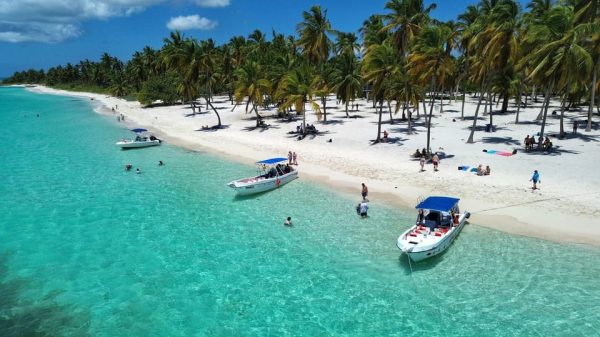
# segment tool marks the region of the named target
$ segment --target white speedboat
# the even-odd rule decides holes
[[[136,133],[136,137],[131,140],[123,139],[115,144],[123,149],[140,148],[161,145],[161,140],[152,135],[148,135],[148,130],[139,128],[130,130],[135,133]]]
[[[292,166],[281,164],[288,160],[285,158],[273,158],[261,161],[256,163],[259,167],[258,175],[229,182],[227,185],[235,190],[238,195],[246,195],[258,193],[278,188],[291,181],[298,178],[298,171],[291,167]]]
[[[411,260],[416,261],[420,261],[432,257],[441,253],[447,249],[465,225],[466,221],[470,216],[469,212],[460,213],[458,203],[460,199],[451,197],[437,196],[430,196],[419,203],[416,207],[419,211],[416,223],[402,234],[397,241],[397,245],[400,250],[408,255]]]

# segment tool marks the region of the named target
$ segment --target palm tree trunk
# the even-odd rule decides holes
[[[326,96],[322,96],[321,98],[323,109],[323,113],[324,121],[326,124],[327,120],[326,103]]]
[[[389,112],[390,120],[390,124],[393,124],[394,123],[392,114],[390,101],[388,99],[387,104],[387,105]]]
[[[430,129],[431,131],[431,125],[433,109],[435,98],[435,92],[433,92],[433,94],[431,100],[431,104],[429,113],[429,117],[427,123],[427,145],[426,149],[428,154],[431,154],[430,144],[431,134]],[[432,81],[431,90],[434,91],[435,89],[435,76],[432,77]]]
[[[423,112],[426,116],[427,112],[427,109],[425,99],[426,101],[426,95],[424,95],[422,103],[424,104],[422,104],[423,106]]]
[[[529,95],[528,97],[527,93],[525,93],[525,98],[524,107],[527,108],[528,104],[528,99]]]
[[[248,113],[248,108],[251,101],[249,96],[248,99],[245,109],[245,112]]]
[[[518,94],[517,101],[517,109],[516,113],[515,124],[518,124],[519,122],[519,115],[521,107],[522,88],[522,81],[520,81],[519,84]]]
[[[350,103],[346,100],[345,106],[346,118],[349,118],[350,117],[348,111],[348,103]]]
[[[408,134],[412,134],[412,114],[410,110],[409,108],[407,114],[408,118],[407,127],[407,132]]]
[[[479,110],[482,102],[482,99],[484,95],[484,84],[482,83],[481,91],[475,113],[473,123],[469,137],[467,141],[467,143],[474,143],[474,132],[475,132],[478,115]]]
[[[490,120],[489,125],[490,123],[490,129],[491,131],[491,127],[493,124],[493,110],[491,104],[490,106],[489,117],[490,117],[489,122]]]
[[[561,105],[560,125],[560,127],[559,138],[562,139],[563,138],[565,133],[564,130],[564,119],[565,103],[567,94],[565,92],[565,98],[563,98]]]
[[[501,113],[506,113],[508,108],[509,99],[509,95],[507,91],[503,96],[503,101],[501,111]]]
[[[380,107],[378,123],[378,129],[377,136],[375,142],[375,143],[379,143],[380,142],[381,128],[382,121],[383,107],[383,97],[380,101]]]
[[[466,95],[465,94],[464,87],[463,90],[462,100],[461,115],[461,120],[464,120],[464,111]]]
[[[253,106],[251,110],[252,111],[253,109],[256,115],[256,126],[258,127],[260,126],[260,122],[262,118],[263,117],[259,115],[257,108],[255,104],[253,104]]]
[[[535,103],[539,102],[537,100],[536,90],[536,86],[534,85],[532,89],[532,101],[533,99],[534,103]]]
[[[214,106],[207,100],[207,104],[211,107],[217,116],[218,120],[217,128],[221,128],[222,125],[220,116],[218,112]]]
[[[544,111],[542,120],[542,124],[540,134],[540,138],[544,138],[544,133],[547,116],[548,106],[549,108],[550,97],[550,93],[554,85],[554,79],[553,79],[547,89],[544,107]],[[542,148],[542,142],[538,142],[538,148]]]
[[[587,132],[591,132],[593,107],[595,99],[595,87],[597,75],[598,68],[600,65],[600,56],[598,56],[597,59],[596,63],[593,70],[592,81],[590,87],[591,94],[590,105],[588,111],[588,119],[585,131]]]
[[[441,90],[440,99],[440,114],[444,113],[443,112],[443,99],[444,93],[444,89],[442,86]]]

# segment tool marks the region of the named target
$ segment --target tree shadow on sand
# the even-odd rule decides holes
[[[0,256],[0,336],[29,336],[33,337],[52,336],[90,336],[89,330],[91,315],[73,305],[59,303],[58,298],[63,291],[56,290],[45,294],[39,298],[25,298],[31,289],[36,289],[33,280],[22,278],[9,278],[7,265],[10,258],[9,254],[3,252]]]
[[[512,138],[513,137],[483,137],[481,140],[482,143],[491,144],[502,144],[506,145],[515,146],[520,145],[520,141]]]
[[[220,127],[216,125],[214,126],[210,126],[207,128],[203,128],[195,130],[193,131],[204,132],[214,132],[222,129],[226,129],[230,127],[230,125],[221,125]]]
[[[250,126],[242,128],[242,130],[249,132],[257,130],[262,133],[263,132],[267,131],[269,129],[280,129],[280,127],[279,126],[275,126],[270,124],[265,124],[267,125],[255,126]]]

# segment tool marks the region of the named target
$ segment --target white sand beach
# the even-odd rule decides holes
[[[522,145],[523,139],[540,131],[540,122],[535,122],[542,100],[520,111],[520,124],[515,124],[513,100],[506,115],[493,114],[496,132],[484,132],[483,128],[489,121],[489,116],[481,113],[474,144],[466,144],[477,101],[468,95],[464,121],[460,119],[461,101],[444,102],[444,111],[441,115],[436,104],[431,130],[432,149],[445,153],[437,173],[429,162],[421,173],[418,160],[410,155],[426,146],[426,119],[422,116],[414,122],[414,134],[407,135],[407,122],[400,121],[401,112],[394,116],[395,121],[392,126],[385,106],[382,130],[389,132],[389,142],[372,145],[377,132],[377,114],[371,102],[359,101],[359,110],[349,112],[354,118],[346,119],[343,105],[337,106],[334,96],[328,100],[328,124],[320,123],[312,112],[307,113],[307,123],[315,124],[320,134],[299,140],[291,133],[302,120],[300,115],[293,121],[278,119],[274,108],[269,111],[259,110],[269,127],[256,129],[255,114],[246,114],[244,103],[234,109],[226,97],[215,97],[214,104],[220,114],[224,128],[219,130],[202,130],[202,126],[217,124],[217,116],[203,106],[201,114],[191,115],[191,107],[181,105],[144,108],[138,103],[103,95],[62,91],[40,86],[28,89],[37,92],[92,98],[103,105],[98,111],[109,114],[118,113],[125,115],[128,124],[147,128],[171,143],[194,149],[206,150],[243,163],[251,163],[268,157],[285,156],[290,150],[298,153],[300,176],[353,196],[359,201],[361,182],[368,184],[370,200],[412,209],[421,195],[451,195],[461,198],[461,207],[471,212],[471,223],[511,233],[561,242],[590,244],[600,247],[600,177],[596,166],[600,159],[600,129],[584,132],[587,110],[565,112],[565,128],[569,136],[563,140],[551,136],[555,148],[549,153],[535,151],[526,153]],[[548,115],[547,134],[558,134],[560,111],[553,115],[552,110],[560,110],[558,102],[553,100]],[[491,176],[481,176],[456,169],[462,165],[476,167],[480,164],[491,167]],[[541,174],[540,189],[533,191],[529,179],[536,168]],[[516,155],[507,156],[485,153],[483,149],[510,152],[517,148]],[[580,120],[578,134],[572,135],[573,119]]]

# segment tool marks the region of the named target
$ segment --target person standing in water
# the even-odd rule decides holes
[[[284,223],[285,226],[292,226],[292,219],[291,217],[287,217],[287,218]]]

